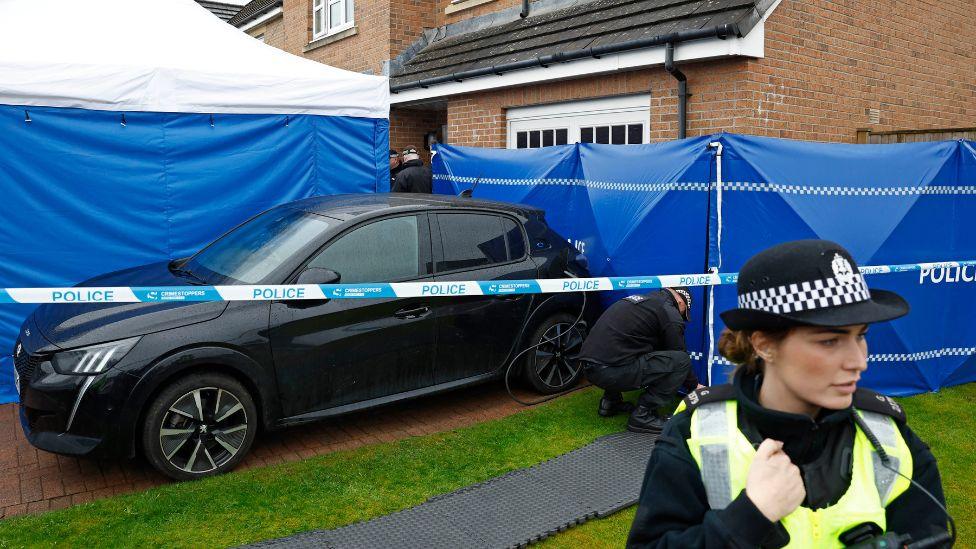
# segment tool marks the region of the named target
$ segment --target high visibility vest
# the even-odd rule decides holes
[[[856,427],[853,449],[853,468],[851,482],[845,494],[832,506],[814,511],[801,506],[780,521],[790,535],[789,547],[843,547],[838,538],[845,531],[864,522],[873,522],[886,531],[885,507],[910,487],[909,481],[882,466],[880,457],[860,427]],[[747,476],[756,451],[737,425],[737,400],[704,403],[693,410],[688,445],[692,455],[700,469],[709,504],[712,509],[723,509],[745,489]],[[907,477],[912,474],[912,459],[910,451],[893,418],[879,413],[859,409],[854,412],[860,414],[889,457],[891,466]]]

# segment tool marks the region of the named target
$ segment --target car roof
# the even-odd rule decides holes
[[[371,193],[367,194],[345,194],[313,197],[296,201],[285,206],[345,221],[368,214],[379,213],[391,210],[420,210],[467,208],[481,208],[519,214],[525,216],[544,216],[544,210],[527,205],[445,195],[424,195],[397,193]]]

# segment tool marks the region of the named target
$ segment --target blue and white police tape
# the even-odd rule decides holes
[[[106,303],[303,300],[417,297],[450,297],[457,296],[562,293],[586,291],[629,291],[681,286],[712,286],[736,283],[738,273],[696,274],[585,278],[514,280],[300,285],[249,285],[199,286],[30,288],[0,288],[0,303]],[[916,271],[920,272],[920,283],[927,276],[941,280],[976,281],[976,261],[950,261],[944,262],[860,267],[861,273],[868,275]]]

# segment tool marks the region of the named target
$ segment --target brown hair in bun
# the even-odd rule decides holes
[[[733,375],[741,371],[751,374],[763,372],[764,366],[763,360],[758,355],[751,342],[751,336],[757,330],[731,330],[726,327],[721,334],[718,343],[718,349],[721,355],[731,362],[736,365]],[[764,331],[765,335],[777,343],[783,340],[789,334],[790,329],[772,331]]]

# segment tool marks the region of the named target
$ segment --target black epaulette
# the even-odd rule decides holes
[[[853,401],[853,406],[858,409],[874,412],[892,417],[902,423],[906,422],[906,415],[903,409],[894,399],[865,388],[858,388],[854,394]]]
[[[733,384],[723,384],[715,386],[706,387],[693,391],[686,396],[683,400],[686,410],[691,411],[700,406],[707,403],[731,400],[735,399],[735,389]]]

